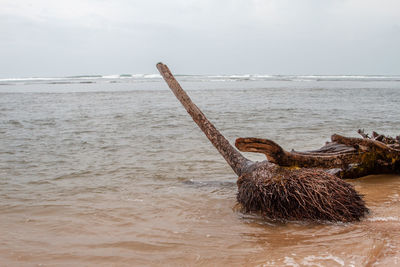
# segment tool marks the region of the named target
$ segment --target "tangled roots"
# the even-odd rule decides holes
[[[243,175],[239,177],[238,184],[239,189],[237,199],[246,212],[260,212],[265,216],[274,220],[297,220],[346,222],[357,221],[367,213],[368,209],[365,205],[364,201],[351,184],[349,184],[342,180],[319,169],[288,169],[277,166],[262,166],[249,173]]]

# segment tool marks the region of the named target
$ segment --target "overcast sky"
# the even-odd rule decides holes
[[[41,77],[89,74],[156,73],[155,64],[160,60],[170,66],[175,73],[188,74],[244,74],[248,73],[275,74],[400,74],[400,0],[178,0],[108,0],[70,0],[66,1],[46,0],[0,0],[0,77]]]

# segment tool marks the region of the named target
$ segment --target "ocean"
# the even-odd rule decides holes
[[[371,212],[362,221],[354,223],[313,223],[299,222],[273,223],[257,216],[239,212],[236,201],[236,176],[179,103],[158,74],[122,75],[0,79],[0,266],[300,266],[400,266],[400,175],[376,175],[348,181],[363,195]],[[400,76],[329,76],[263,75],[249,74],[245,75],[179,75],[175,76],[192,99],[232,144],[239,137],[257,137],[272,139],[286,149],[305,150],[316,149],[324,145],[333,133],[357,137],[357,130],[374,131],[392,136],[400,135]],[[265,159],[262,154],[246,153],[246,157],[260,161]]]

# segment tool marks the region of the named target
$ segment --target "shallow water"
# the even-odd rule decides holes
[[[362,222],[343,224],[314,224],[301,222],[271,223],[255,216],[243,214],[236,209],[236,176],[192,121],[163,82],[156,77],[150,79],[94,79],[84,83],[25,82],[0,81],[0,266],[63,266],[67,265],[134,266],[228,265],[237,266],[400,266],[400,176],[390,175],[371,176],[349,181],[364,195],[371,212]],[[363,128],[368,132],[375,130],[392,136],[400,134],[400,82],[395,79],[312,80],[296,79],[238,79],[179,77],[194,101],[232,143],[238,137],[252,136],[273,139],[287,149],[307,150],[321,147],[333,132],[354,137],[358,128]],[[262,155],[247,153],[252,160],[264,160]]]

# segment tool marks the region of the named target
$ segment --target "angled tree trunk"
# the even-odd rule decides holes
[[[206,136],[224,158],[238,176],[240,176],[251,162],[247,159],[230,144],[226,139],[215,127],[206,117],[202,112],[192,101],[176,80],[166,65],[158,62],[157,67],[159,71],[167,83],[174,94],[181,103],[197,125],[199,126]]]

